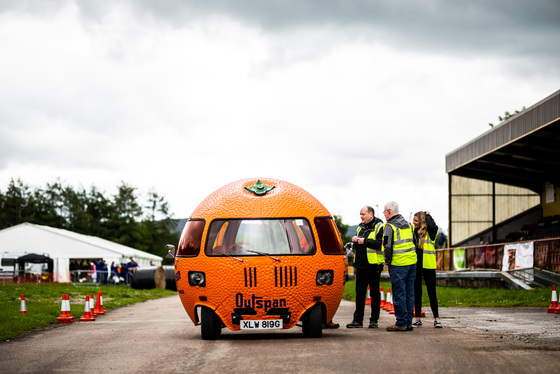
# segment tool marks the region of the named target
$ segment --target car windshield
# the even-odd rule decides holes
[[[217,220],[213,221],[210,227],[205,251],[207,255],[231,255],[236,256],[249,255],[253,256],[265,254],[274,255],[303,255],[315,253],[315,245],[309,223],[306,219],[296,218],[292,219],[275,219]]]

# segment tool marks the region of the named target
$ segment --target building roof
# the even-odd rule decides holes
[[[446,172],[449,174],[527,188],[542,194],[543,182],[550,182],[560,187],[560,90],[507,120],[466,144],[446,155]]]

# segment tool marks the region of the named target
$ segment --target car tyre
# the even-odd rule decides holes
[[[201,336],[203,340],[215,340],[221,333],[221,321],[220,319],[213,310],[207,307],[203,307],[201,311]]]
[[[320,305],[315,305],[307,311],[305,319],[303,321],[303,333],[306,337],[313,338],[318,338],[322,337],[322,314]]]

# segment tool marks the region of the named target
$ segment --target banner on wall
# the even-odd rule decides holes
[[[465,248],[454,248],[453,251],[453,260],[454,270],[462,270],[466,269],[465,252]]]
[[[527,242],[525,243],[512,243],[504,245],[504,254],[503,258],[502,271],[529,268],[533,268],[534,264],[534,242]]]

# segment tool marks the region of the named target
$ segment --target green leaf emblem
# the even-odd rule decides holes
[[[259,180],[253,186],[249,187],[244,187],[244,188],[253,193],[259,196],[263,195],[272,190],[276,186],[268,186],[263,183]]]

